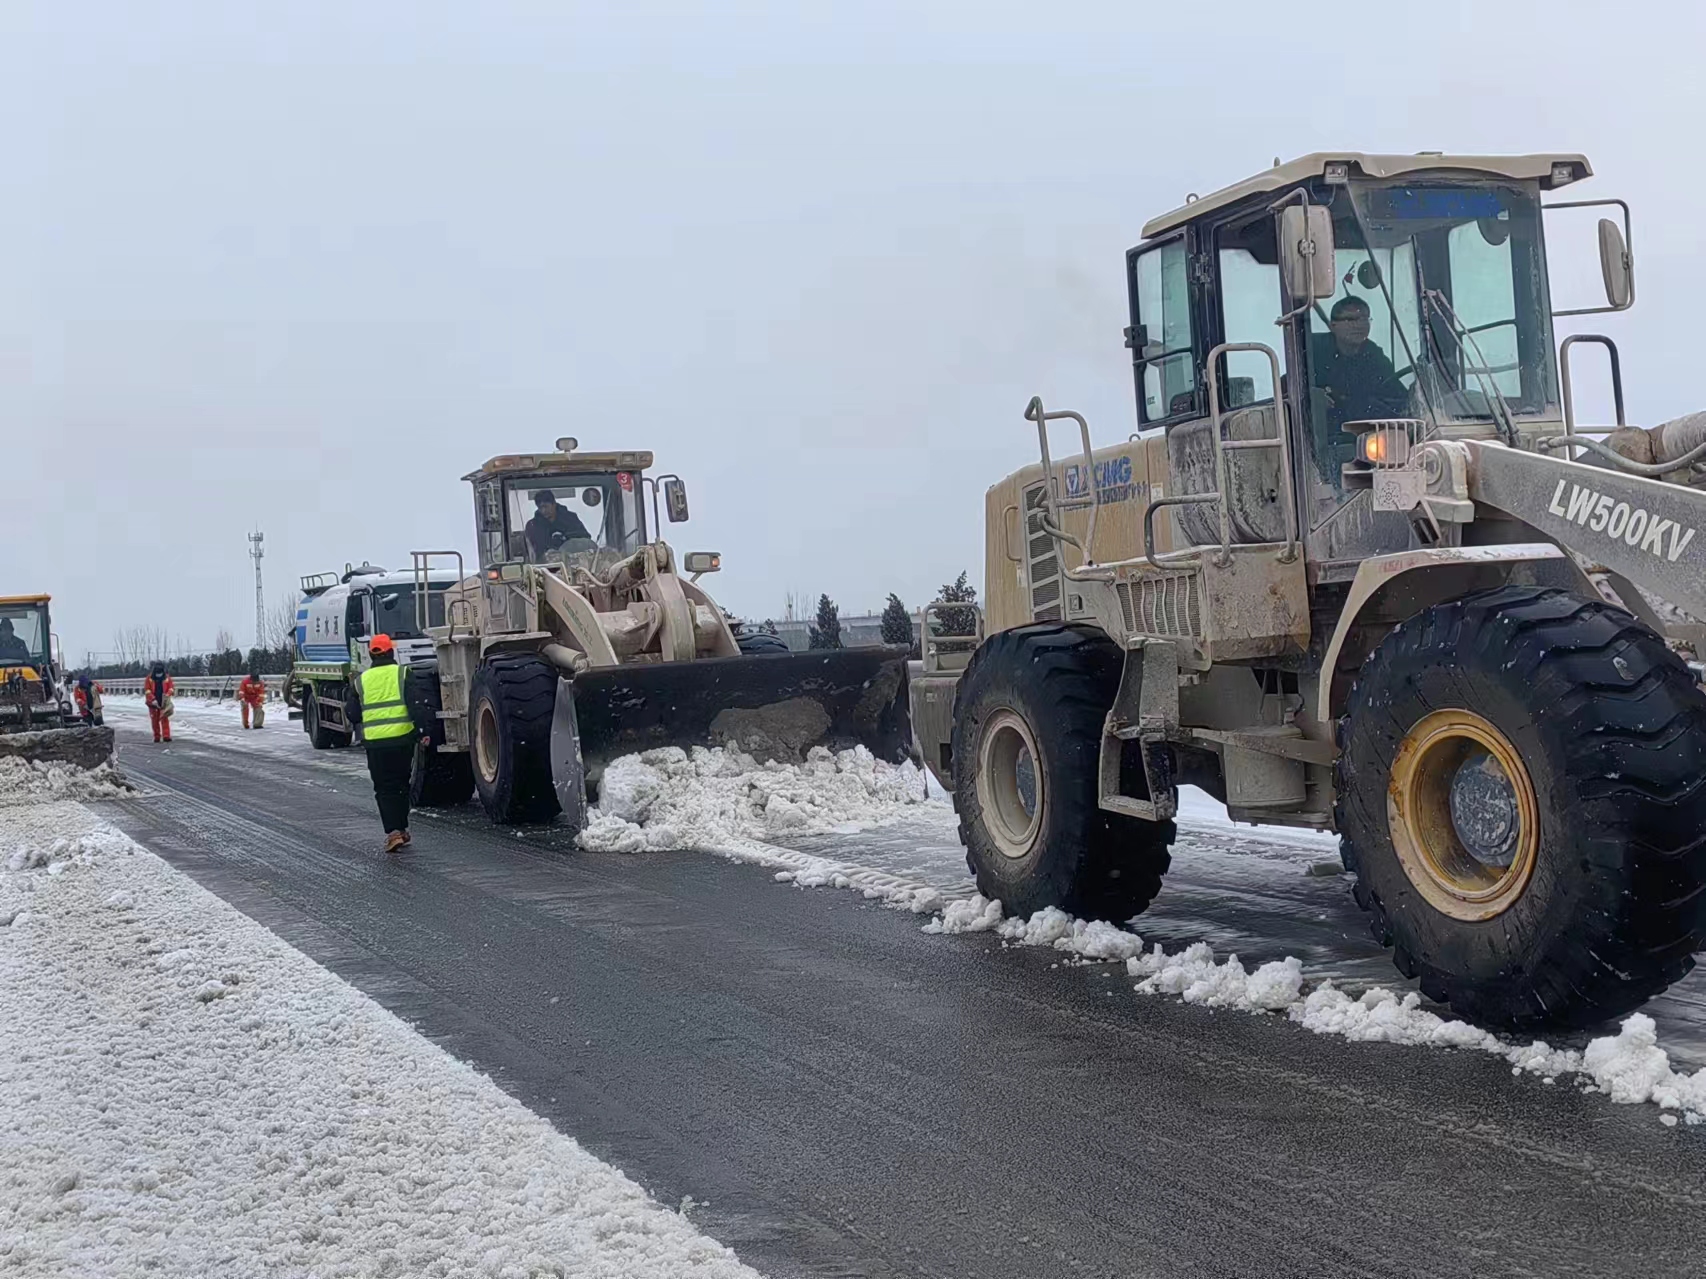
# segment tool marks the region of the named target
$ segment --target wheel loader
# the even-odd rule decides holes
[[[1179,786],[1194,785],[1223,801],[1232,820],[1334,831],[1373,933],[1426,996],[1481,1024],[1512,1029],[1586,1026],[1627,1012],[1689,971],[1706,936],[1706,667],[1706,414],[1643,429],[1625,422],[1616,344],[1599,333],[1556,338],[1558,317],[1627,310],[1635,295],[1627,205],[1556,197],[1592,173],[1581,155],[1473,156],[1327,153],[1285,163],[1152,220],[1126,259],[1138,433],[1098,448],[1082,415],[1029,402],[1041,457],[987,491],[984,636],[969,654],[930,635],[910,690],[921,752],[958,807],[960,834],[981,891],[1021,915],[1049,906],[1123,922],[1151,903],[1168,867]],[[1546,225],[1596,205],[1604,305],[1554,310],[1547,278]],[[1615,422],[1578,422],[1571,363],[1593,346],[1608,360]]]
[[[499,455],[464,477],[473,486],[478,572],[467,574],[460,552],[415,551],[417,631],[432,638],[436,663],[413,682],[443,730],[417,752],[414,794],[426,806],[466,801],[470,782],[489,818],[499,823],[549,822],[560,813],[578,829],[609,761],[661,746],[736,745],[759,759],[798,762],[814,747],[864,746],[880,759],[900,763],[912,750],[906,691],[908,650],[881,647],[792,654],[774,635],[740,633],[698,581],[722,568],[715,552],[677,553],[660,535],[663,518],[677,524],[690,516],[685,485],[678,476],[652,477],[650,451],[584,452],[567,436],[549,453]],[[433,566],[453,563],[459,584],[442,593],[443,615],[428,618],[426,581]]]
[[[0,754],[44,763],[64,762],[88,769],[112,759],[113,731],[106,727],[78,723],[57,634],[53,634],[48,594],[37,594],[0,597]]]

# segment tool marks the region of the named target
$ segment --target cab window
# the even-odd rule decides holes
[[[1184,240],[1181,236],[1135,255],[1132,261],[1132,296],[1135,321],[1132,342],[1138,372],[1140,421],[1147,425],[1194,412],[1197,383],[1190,306],[1189,274]]]
[[[1283,377],[1287,367],[1282,330],[1275,324],[1283,310],[1277,258],[1277,242],[1273,216],[1265,215],[1240,226],[1226,228],[1220,233],[1217,257],[1223,342],[1261,344],[1275,351]],[[1232,352],[1225,357],[1220,392],[1223,411],[1275,399],[1272,365],[1261,352]]]

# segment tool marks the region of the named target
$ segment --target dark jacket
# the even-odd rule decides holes
[[[524,527],[532,559],[539,560],[553,548],[553,536],[560,533],[564,540],[591,540],[591,535],[579,517],[558,503],[555,507],[555,518],[547,521],[542,511],[535,514]]]
[[[432,708],[424,704],[420,696],[419,681],[412,678],[410,669],[406,665],[400,672],[399,688],[415,730],[414,734],[385,740],[382,745],[389,746],[393,744],[412,746],[420,733],[434,738],[435,744],[439,739],[438,723]],[[360,688],[361,684],[359,675],[350,683],[344,704],[349,725],[360,726],[362,713]],[[372,666],[395,664],[395,656],[387,654],[373,659]]]
[[[1335,428],[1345,422],[1402,415],[1407,412],[1410,400],[1409,391],[1397,377],[1390,360],[1375,342],[1366,342],[1355,355],[1342,352],[1332,335],[1326,334],[1317,341],[1312,351],[1312,378],[1314,386],[1331,391],[1333,401],[1327,413]]]

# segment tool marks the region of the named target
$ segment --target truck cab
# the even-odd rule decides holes
[[[286,684],[286,699],[317,745],[348,745],[354,735],[342,707],[350,682],[371,664],[367,649],[374,634],[388,634],[393,640],[398,662],[404,666],[433,661],[433,642],[420,625],[423,613],[428,626],[443,625],[448,592],[458,583],[456,573],[441,569],[428,574],[424,598],[414,571],[391,571],[365,562],[339,572],[304,576],[295,630],[295,660]]]

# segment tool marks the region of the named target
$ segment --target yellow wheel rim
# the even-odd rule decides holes
[[[1389,829],[1398,858],[1412,884],[1429,904],[1452,918],[1482,922],[1504,913],[1520,899],[1532,878],[1540,844],[1539,809],[1532,779],[1509,739],[1486,718],[1462,708],[1434,711],[1418,722],[1403,739],[1392,767],[1388,795]]]

